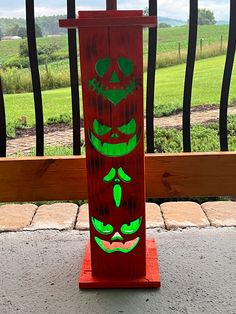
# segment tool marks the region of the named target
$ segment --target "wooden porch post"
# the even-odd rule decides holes
[[[156,17],[144,17],[142,11],[93,11],[89,12],[79,12],[79,19],[62,21],[60,26],[79,27],[80,57],[82,86],[84,113],[84,121],[88,186],[89,215],[90,225],[90,244],[87,249],[80,279],[80,288],[156,287],[160,286],[160,282],[155,245],[152,241],[146,242],[144,166],[144,119],[143,96],[143,40],[142,33],[143,27],[154,27],[156,23]]]

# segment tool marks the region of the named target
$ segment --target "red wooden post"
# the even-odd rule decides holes
[[[160,283],[155,245],[150,241],[146,250],[145,214],[144,160],[143,71],[143,65],[142,26],[156,25],[155,17],[144,17],[141,11],[104,11],[88,12],[79,12],[79,19],[73,20],[60,21],[60,25],[69,27],[78,26],[79,32],[81,71],[84,112],[84,121],[88,183],[90,231],[90,246],[87,250],[81,274],[80,283],[80,288],[111,287],[159,287]]]

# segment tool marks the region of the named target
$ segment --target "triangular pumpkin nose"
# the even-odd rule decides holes
[[[119,83],[120,81],[118,76],[116,72],[114,71],[112,74],[110,81],[112,83]]]
[[[121,233],[117,232],[112,236],[111,241],[122,241],[125,239],[119,234]]]

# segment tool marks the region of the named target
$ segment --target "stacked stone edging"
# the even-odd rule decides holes
[[[53,229],[60,230],[72,230],[74,229],[82,231],[89,230],[88,204],[84,204],[78,208],[78,205],[71,203],[55,203],[50,205],[45,204],[39,207],[33,204],[8,204],[0,206],[0,232],[47,230]],[[172,230],[194,227],[201,228],[212,226],[213,227],[236,227],[236,202],[232,201],[223,201],[207,202],[200,205],[194,202],[189,202],[168,202],[164,203],[159,206],[154,203],[146,203],[146,228],[152,228]]]

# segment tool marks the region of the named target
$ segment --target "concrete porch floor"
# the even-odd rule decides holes
[[[0,268],[1,272],[0,283],[0,314],[7,314],[20,313],[49,314],[108,313],[192,313],[224,313],[231,314],[236,313],[236,294],[235,285],[236,275],[235,271],[236,255],[235,247],[236,239],[235,228],[231,227],[221,228],[207,227],[203,229],[189,228],[184,230],[168,231],[161,229],[151,229],[147,230],[148,237],[154,237],[157,243],[162,284],[161,289],[119,290],[79,290],[78,285],[78,279],[86,242],[89,235],[88,231],[70,230],[65,231],[45,230],[0,233]]]

